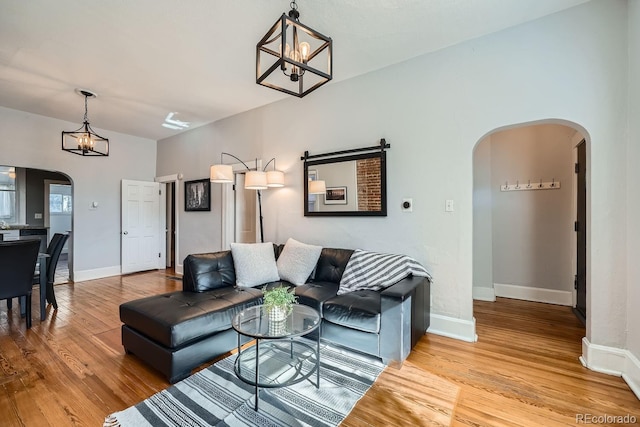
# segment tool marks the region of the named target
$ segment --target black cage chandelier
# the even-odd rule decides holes
[[[310,28],[299,21],[300,14],[295,0],[290,3],[291,9],[288,14],[283,14],[256,46],[256,83],[268,87],[299,97],[303,97],[332,79],[332,39]]]
[[[91,127],[88,120],[87,103],[88,98],[94,98],[98,95],[94,93],[86,90],[76,89],[76,93],[85,97],[85,112],[83,125],[78,129],[74,131],[62,131],[62,150],[84,156],[109,156],[109,140],[95,133]]]

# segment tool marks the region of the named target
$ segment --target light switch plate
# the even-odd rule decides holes
[[[453,212],[454,210],[454,201],[452,200],[446,200],[445,205],[445,211],[448,212]]]

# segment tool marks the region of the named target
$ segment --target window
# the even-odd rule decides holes
[[[0,166],[0,221],[3,221],[9,224],[16,223],[16,173],[14,167]]]
[[[54,213],[67,214],[72,213],[72,196],[63,194],[54,193],[50,193],[49,202],[49,209],[50,213]]]

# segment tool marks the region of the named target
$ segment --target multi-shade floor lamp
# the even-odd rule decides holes
[[[268,161],[262,170],[255,168],[251,168],[243,161],[231,153],[221,152],[221,164],[215,164],[210,167],[210,181],[214,183],[228,184],[236,182],[232,165],[222,164],[224,155],[232,157],[246,167],[244,188],[250,190],[256,190],[258,199],[259,214],[260,236],[261,242],[264,242],[262,206],[261,199],[261,191],[270,188],[284,187],[284,172],[277,170],[275,163],[275,157]],[[273,163],[273,170],[266,170],[271,163]]]

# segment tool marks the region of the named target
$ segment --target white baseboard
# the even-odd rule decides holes
[[[471,321],[459,319],[447,316],[435,314],[430,314],[430,325],[427,332],[468,342],[476,342],[478,338],[476,333],[475,322],[475,318]]]
[[[78,282],[92,280],[121,275],[121,267],[119,264],[118,266],[114,266],[95,269],[89,270],[79,270],[74,271],[73,281]],[[175,268],[176,274],[181,275],[183,274],[183,265],[177,264]]]
[[[495,291],[493,287],[486,287],[474,286],[472,289],[472,296],[474,300],[479,300],[483,301],[496,302],[496,296]]]
[[[73,281],[76,282],[98,279],[106,277],[116,276],[121,274],[121,265],[106,267],[96,269],[86,270],[75,270],[73,276]]]
[[[594,371],[617,376],[621,376],[635,394],[638,399],[640,399],[640,361],[628,350],[594,344],[585,337],[582,340],[582,355],[580,358],[581,363],[586,367]]]
[[[501,284],[495,283],[494,288],[496,297],[502,297],[539,302],[569,306],[573,306],[572,292],[566,291],[561,291],[549,289],[506,284]]]

